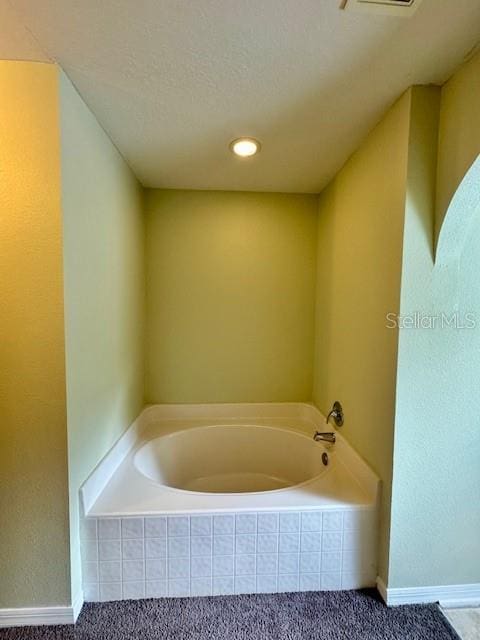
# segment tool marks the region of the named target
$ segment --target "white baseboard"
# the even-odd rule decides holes
[[[24,608],[8,608],[0,609],[0,628],[24,626],[51,625],[73,625],[75,620],[74,608],[70,606],[54,606],[52,607]]]
[[[377,577],[377,589],[385,603],[389,606],[412,604],[438,603],[445,608],[475,606],[480,606],[480,583],[472,584],[403,588],[387,588],[382,579]]]
[[[80,613],[84,603],[83,591],[79,591],[73,601],[72,606],[59,606],[28,608],[8,608],[0,609],[0,628],[24,626],[55,625],[74,625]]]
[[[73,618],[73,622],[75,623],[82,609],[84,602],[84,597],[83,590],[80,590],[73,599],[72,604]]]

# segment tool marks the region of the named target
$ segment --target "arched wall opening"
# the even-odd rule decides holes
[[[448,207],[440,229],[436,251],[435,263],[438,268],[451,267],[458,264],[469,239],[470,234],[474,231],[475,222],[480,220],[480,154],[468,170],[457,189]]]
[[[391,529],[389,564],[389,588],[424,587],[431,585],[470,585],[480,583],[480,397],[478,384],[480,377],[480,159],[478,156],[461,182],[450,203],[441,228],[434,264],[428,243],[419,241],[420,221],[424,213],[412,198],[407,198],[402,275],[401,316],[416,318],[415,325],[400,331],[398,352]]]

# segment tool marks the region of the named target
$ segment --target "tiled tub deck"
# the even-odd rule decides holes
[[[372,507],[342,509],[322,509],[303,511],[195,514],[115,518],[86,517],[82,522],[81,533],[84,596],[86,601],[100,601],[169,596],[174,597],[220,595],[247,593],[348,589],[374,586],[376,573],[377,510]]]

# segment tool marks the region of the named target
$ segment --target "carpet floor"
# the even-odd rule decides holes
[[[297,593],[287,594],[230,596],[183,599],[162,599],[85,604],[75,627],[26,627],[0,630],[0,640],[201,640],[460,640],[457,635],[436,605],[419,605],[388,608],[383,604],[375,590]]]

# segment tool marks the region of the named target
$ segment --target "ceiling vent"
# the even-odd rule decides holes
[[[387,15],[409,17],[416,11],[422,0],[344,0],[342,8],[348,11],[365,12]]]

